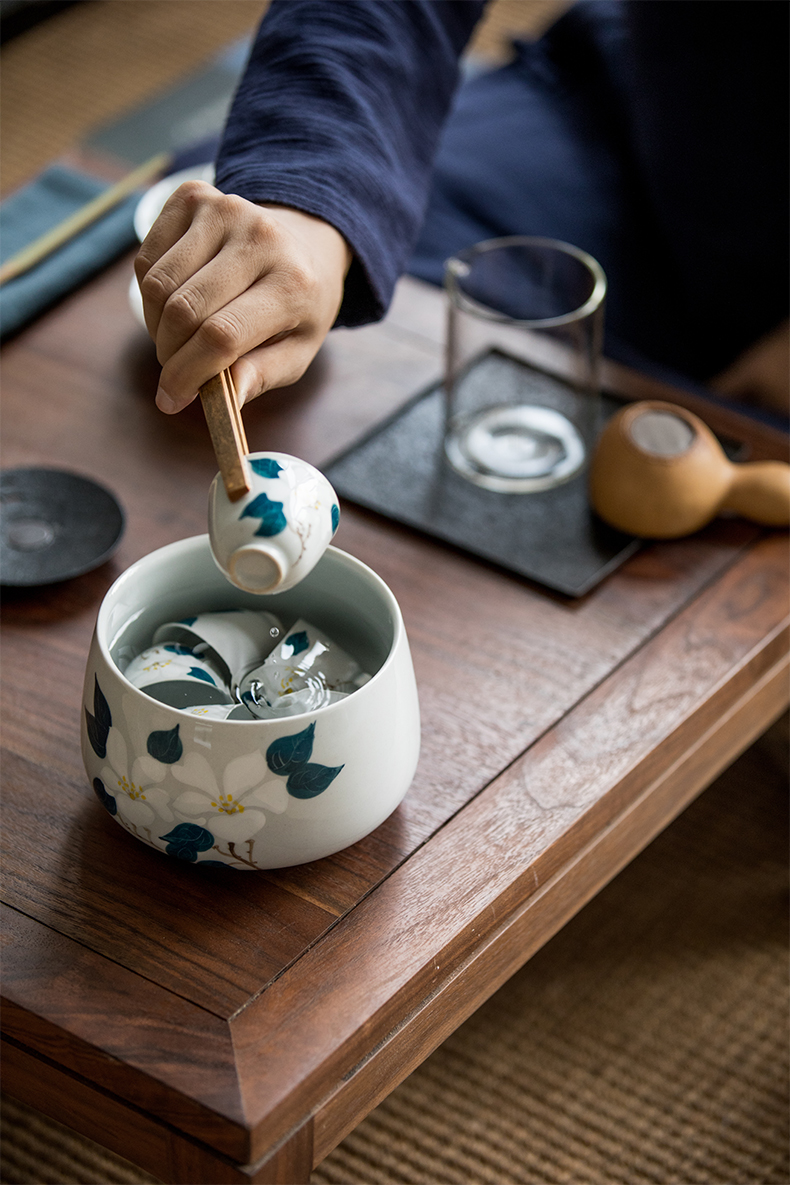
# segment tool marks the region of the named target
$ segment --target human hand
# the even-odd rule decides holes
[[[178,412],[195,398],[201,385],[224,368],[230,367],[241,404],[272,388],[291,384],[301,377],[336,319],[352,254],[344,238],[334,227],[318,218],[285,206],[261,206],[236,196],[226,195],[202,181],[187,181],[169,198],[142,245],[135,263],[147,327],[154,341],[162,370],[155,402],[167,414]]]
[[[760,339],[739,356],[727,369],[709,382],[714,392],[769,410],[785,418],[790,410],[790,325],[785,321]]]

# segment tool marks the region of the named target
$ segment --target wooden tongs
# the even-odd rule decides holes
[[[250,491],[251,486],[247,455],[249,450],[243,425],[237,395],[230,370],[224,369],[201,387],[199,393],[221,475],[229,500],[235,502]]]

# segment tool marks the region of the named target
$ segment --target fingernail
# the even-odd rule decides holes
[[[163,387],[159,386],[156,395],[156,403],[159,409],[165,413],[171,414],[178,410],[175,402],[165,390]]]

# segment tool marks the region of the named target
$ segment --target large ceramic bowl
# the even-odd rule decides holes
[[[219,863],[241,869],[277,868],[319,859],[352,844],[377,827],[398,806],[412,780],[420,748],[419,708],[410,652],[399,607],[391,591],[375,573],[348,554],[331,547],[303,583],[280,595],[256,596],[233,587],[216,568],[206,535],[170,544],[135,563],[112,586],[100,607],[86,671],[81,747],[88,777],[100,802],[125,830],[150,846],[186,861]],[[268,609],[284,620],[303,618],[321,628],[373,676],[368,683],[343,700],[300,716],[252,721],[202,718],[157,702],[132,685],[122,674],[133,656],[149,645],[157,625],[200,612],[235,607]]]

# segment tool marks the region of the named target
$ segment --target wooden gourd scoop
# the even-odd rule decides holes
[[[249,451],[234,383],[229,369],[225,369],[201,386],[199,393],[219,468],[229,500],[235,502],[248,493],[251,487],[247,455]]]
[[[714,434],[700,419],[680,406],[657,401],[633,403],[614,415],[601,434],[591,465],[590,492],[592,505],[602,519],[621,531],[646,538],[669,539],[695,533],[720,512],[734,513],[766,526],[784,527],[790,523],[790,465],[779,461],[764,461],[735,464],[729,461]]]

